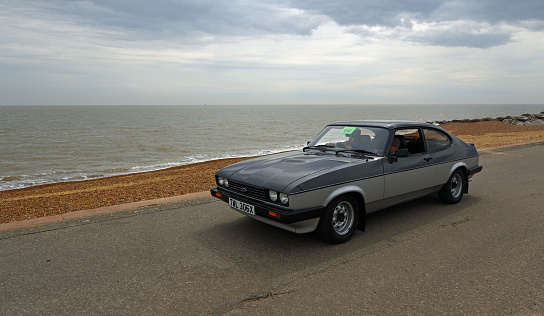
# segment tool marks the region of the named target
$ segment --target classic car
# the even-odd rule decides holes
[[[317,230],[320,236],[330,243],[341,243],[350,239],[357,228],[364,230],[367,214],[434,193],[445,203],[452,204],[459,202],[468,191],[470,178],[483,169],[479,164],[479,155],[474,145],[464,142],[440,127],[430,123],[397,121],[351,121],[334,123],[327,126],[301,150],[269,155],[243,161],[220,169],[215,175],[217,187],[211,188],[211,194],[229,204],[231,208],[256,220],[297,233],[306,233]]]

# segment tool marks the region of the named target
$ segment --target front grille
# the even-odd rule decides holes
[[[251,198],[263,201],[266,200],[267,193],[265,189],[244,184],[232,181],[229,181],[229,185],[228,189],[236,193],[237,194]]]

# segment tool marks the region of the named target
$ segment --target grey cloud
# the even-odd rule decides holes
[[[504,0],[480,0],[478,1],[464,0],[462,1],[446,1],[429,17],[434,19],[447,20],[469,19],[470,20],[487,22],[493,24],[504,22],[518,24],[523,21],[534,20],[544,20],[544,1],[538,0],[522,0],[518,1]]]
[[[363,1],[355,0],[333,1],[323,0],[293,0],[292,2],[295,7],[326,15],[333,19],[337,24],[351,26],[355,25],[378,26],[386,26],[393,27],[400,24],[399,16],[406,15],[414,17],[422,18],[429,15],[441,5],[440,1],[430,0],[413,1],[397,0],[365,0]]]
[[[483,34],[474,34],[462,32],[432,32],[428,34],[422,35],[416,34],[405,38],[415,42],[431,45],[450,47],[466,47],[483,48],[483,49],[505,44],[509,42],[512,37],[510,33],[502,32]]]
[[[308,35],[323,22],[323,17],[307,14],[303,11],[283,6],[272,1],[221,1],[209,0],[187,1],[157,0],[152,2],[141,0],[110,0],[76,1],[52,0],[41,6],[41,10],[46,10],[52,15],[57,14],[77,20],[82,24],[101,27],[106,27],[116,30],[123,30],[135,36],[146,38],[157,36],[172,37],[190,37],[196,34],[226,35],[233,36],[245,36],[266,33],[286,33]]]
[[[535,31],[544,31],[544,1],[540,0],[420,0],[416,1],[396,0],[236,0],[228,1],[206,0],[154,0],[85,0],[81,1],[61,0],[27,1],[5,0],[6,5],[24,11],[28,19],[47,19],[53,26],[56,21],[70,21],[76,30],[84,29],[113,40],[124,40],[133,42],[154,40],[166,42],[179,40],[186,44],[196,43],[206,35],[211,38],[225,36],[257,36],[265,34],[286,34],[309,35],[324,22],[332,20],[364,38],[369,37],[411,41],[426,45],[455,46],[486,48],[505,44],[512,40],[514,28],[501,28],[501,23]],[[413,28],[412,21],[419,23],[450,25],[450,27],[436,27],[422,32]],[[379,26],[382,31],[369,33],[368,27]]]
[[[482,23],[466,21],[457,21],[455,22],[448,21],[439,23],[423,23],[417,24],[413,22],[407,22],[403,24],[385,31],[381,28],[376,28],[360,26],[349,27],[348,30],[364,39],[396,40],[413,42],[425,45],[429,45],[449,47],[458,47],[489,48],[494,46],[506,44],[512,40],[512,33],[501,26],[493,26],[487,23]]]
[[[519,1],[503,0],[428,0],[416,1],[394,0],[349,0],[341,1],[292,0],[294,6],[329,16],[339,25],[348,26],[358,34],[363,36],[378,35],[363,31],[369,27],[378,26],[387,28],[386,37],[392,38],[392,33],[398,39],[408,40],[428,45],[450,46],[459,46],[485,48],[506,44],[513,38],[513,33],[499,28],[500,24],[504,23],[536,31],[544,31],[544,0],[523,0]],[[455,25],[451,28],[439,28],[424,32],[416,32],[411,26],[410,21],[416,21],[420,23],[449,23]],[[482,25],[489,25],[491,30],[485,32],[481,32]],[[462,21],[461,27],[455,26],[457,21]]]
[[[507,22],[515,23],[532,19],[539,20],[544,20],[544,0],[521,0],[517,1],[505,0],[422,0],[416,1],[394,0],[349,0],[339,1],[317,0],[293,0],[292,2],[295,7],[320,13],[329,16],[340,25],[395,26],[400,25],[400,17],[412,17],[425,22],[434,22],[464,20],[471,20],[490,23]]]

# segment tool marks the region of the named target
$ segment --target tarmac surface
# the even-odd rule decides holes
[[[497,150],[482,154],[479,161],[485,168],[470,182],[470,193],[457,205],[444,205],[434,195],[368,215],[366,232],[358,231],[348,243],[332,246],[320,240],[316,234],[296,235],[252,220],[232,210],[224,203],[210,196],[187,201],[78,216],[31,226],[0,231],[0,315],[22,315],[51,314],[57,315],[130,314],[146,315],[167,314],[196,315],[206,314],[251,315],[298,314],[458,314],[487,315],[491,314],[544,315],[544,170],[543,165],[544,143]]]

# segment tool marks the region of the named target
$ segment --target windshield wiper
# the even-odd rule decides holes
[[[306,149],[324,150],[327,151],[327,150],[331,150],[336,151],[336,147],[335,147],[331,145],[318,145],[314,146],[304,147],[303,150],[305,153]]]
[[[341,150],[337,152],[337,154],[340,153],[348,153],[346,152],[359,154],[366,155],[370,155],[374,156],[378,155],[374,152],[369,151],[361,149],[344,149],[346,150]]]

